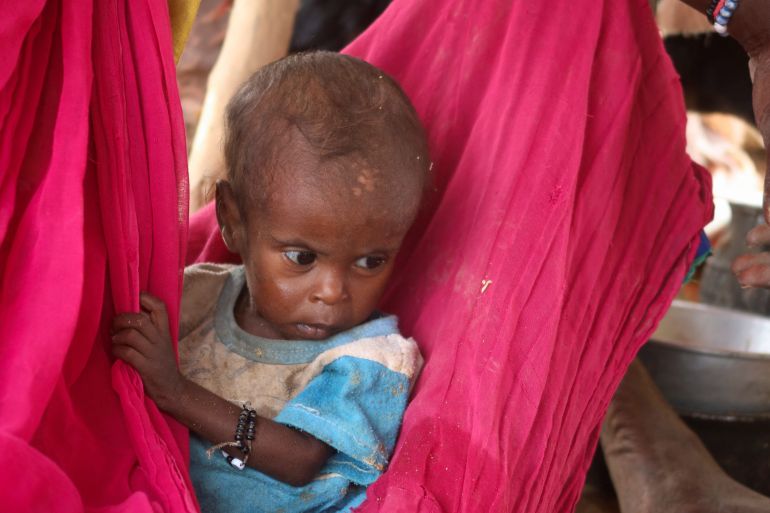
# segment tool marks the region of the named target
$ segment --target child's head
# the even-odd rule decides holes
[[[228,106],[225,154],[229,180],[217,185],[217,214],[222,234],[229,250],[239,253],[245,265],[251,312],[263,320],[267,336],[297,339],[322,339],[361,323],[371,315],[382,294],[399,247],[418,210],[427,177],[429,158],[424,133],[412,106],[397,84],[381,71],[357,59],[333,53],[323,52],[291,56],[263,68],[244,84]]]

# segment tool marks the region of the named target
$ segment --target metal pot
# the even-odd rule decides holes
[[[763,221],[761,206],[743,204],[736,202],[730,202],[731,216],[731,221],[726,235],[714,250],[714,254],[706,262],[700,282],[700,299],[704,303],[768,315],[770,311],[770,290],[759,288],[742,289],[731,269],[732,263],[739,255],[752,252],[766,251],[770,248],[749,248],[745,242],[746,234],[752,229]]]
[[[648,344],[641,351],[640,356],[660,388],[674,408],[680,413],[726,417],[770,417],[770,320],[760,316],[708,305],[683,301],[675,301]]]
[[[770,496],[770,318],[713,306],[683,301],[675,301],[649,343],[644,346],[639,355],[665,397],[691,428],[697,433],[716,460],[734,479],[765,495]]]

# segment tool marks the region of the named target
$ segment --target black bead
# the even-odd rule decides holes
[[[709,22],[713,24],[715,22],[714,11],[716,7],[719,2],[719,0],[711,0],[710,4],[706,10],[706,14],[709,21]]]

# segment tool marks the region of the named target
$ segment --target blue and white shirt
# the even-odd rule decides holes
[[[304,487],[293,487],[250,468],[240,471],[230,466],[218,451],[209,459],[205,450],[218,441],[206,441],[193,436],[191,440],[191,476],[203,513],[226,512],[331,512],[348,511],[363,501],[366,487],[382,473],[392,452],[412,385],[423,363],[415,342],[399,335],[395,316],[379,317],[323,341],[275,340],[256,337],[242,330],[234,319],[234,303],[246,283],[242,266],[203,264],[185,269],[179,344],[180,367],[185,376],[218,395],[235,403],[250,402],[260,415],[311,434],[337,450],[314,480]]]

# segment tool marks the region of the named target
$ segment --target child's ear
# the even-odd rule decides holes
[[[218,180],[216,183],[216,215],[222,237],[225,244],[230,252],[241,254],[243,240],[243,227],[244,225],[234,192],[230,183],[225,180]]]

